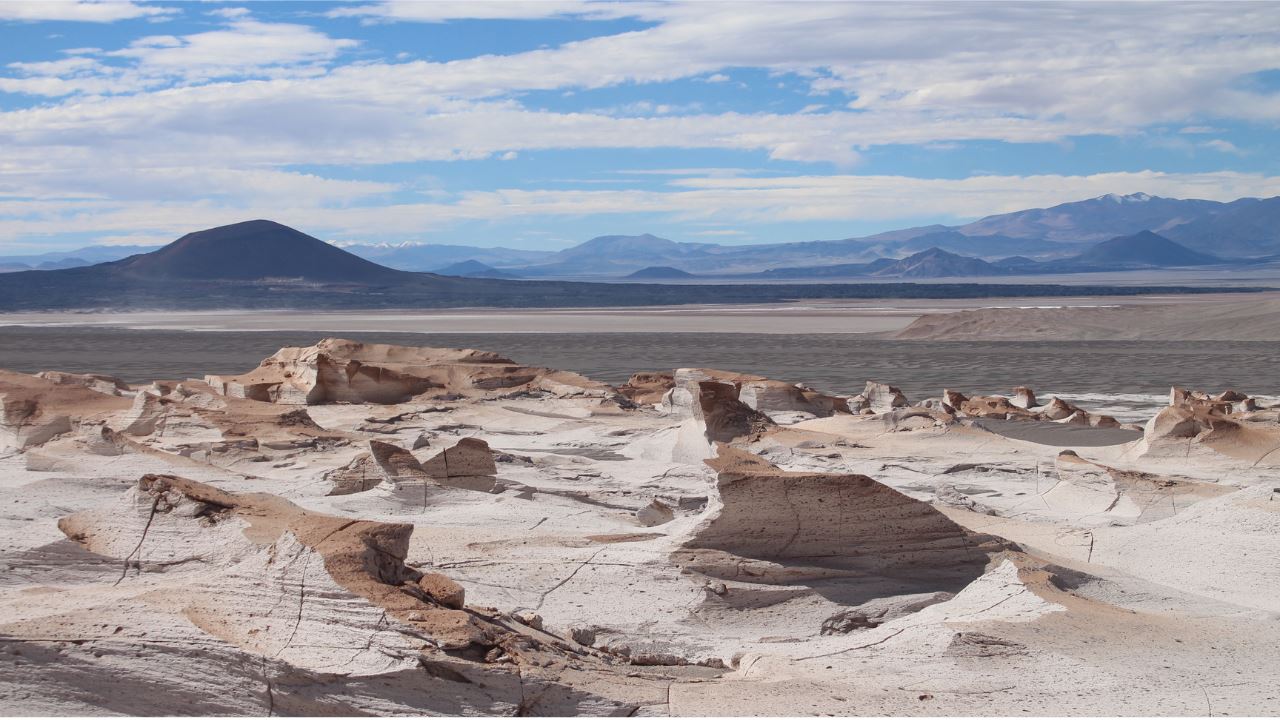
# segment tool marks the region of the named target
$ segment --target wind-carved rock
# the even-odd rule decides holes
[[[733,391],[721,391],[722,396],[731,397],[751,409],[768,415],[798,413],[821,417],[850,412],[851,408],[845,399],[798,385],[756,376],[711,369],[681,368],[672,373],[671,387],[662,397],[662,410],[673,417],[688,417],[694,414],[694,401],[700,383],[712,382],[730,386]]]
[[[1170,393],[1170,405],[1159,412],[1146,424],[1142,441],[1143,454],[1158,456],[1173,456],[1186,455],[1194,451],[1210,450],[1258,465],[1280,465],[1280,427],[1268,413],[1249,412],[1235,413],[1236,405],[1246,401],[1234,399],[1242,395],[1233,391],[1213,398],[1206,393],[1174,387]]]
[[[721,445],[717,456],[705,462],[718,473],[713,492],[703,519],[685,539],[675,558],[683,567],[713,577],[751,582],[791,582],[861,578],[911,577],[945,590],[981,575],[991,553],[1006,549],[1000,541],[967,531],[928,504],[902,494],[866,476],[782,471],[753,453]]]
[[[364,343],[330,338],[309,347],[283,348],[248,373],[236,376],[209,376],[205,379],[215,391],[230,396],[283,404],[309,405],[339,402],[385,404],[401,403],[430,392],[442,396],[491,396],[519,392],[542,392],[553,395],[606,397],[614,393],[608,386],[570,372],[521,366],[500,355],[487,351],[413,347]]]
[[[906,407],[910,404],[904,394],[897,388],[886,384],[868,381],[862,395],[866,399],[868,407],[877,414],[891,411],[896,408]]]

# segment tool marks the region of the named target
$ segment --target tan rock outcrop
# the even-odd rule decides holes
[[[113,396],[127,396],[132,394],[132,390],[128,384],[118,378],[112,376],[96,374],[79,374],[56,371],[43,371],[36,374],[36,376],[60,385],[78,385],[94,391]]]
[[[868,381],[862,395],[866,400],[869,408],[877,414],[887,412],[896,408],[909,406],[908,400],[898,388],[886,384]]]
[[[613,393],[609,387],[570,372],[521,366],[493,352],[371,344],[329,338],[309,347],[283,348],[248,373],[237,376],[209,376],[206,381],[215,391],[229,396],[283,404],[306,405],[341,402],[354,403],[397,404],[427,393],[436,396],[488,396],[524,392],[543,392],[559,396],[607,396]]]
[[[683,543],[676,556],[682,566],[713,577],[779,582],[807,579],[896,575],[961,581],[981,575],[990,553],[1003,549],[1002,543],[966,531],[926,503],[912,499],[866,476],[783,471],[750,452],[721,445],[717,456],[705,462],[718,473],[713,496],[704,518]]]
[[[653,405],[661,402],[664,395],[675,386],[674,374],[670,372],[637,372],[632,375],[626,383],[617,388],[619,394],[640,405]]]
[[[113,413],[129,407],[130,399],[94,391],[79,383],[63,383],[41,377],[0,370],[0,448],[8,446],[23,449],[40,445],[71,431],[81,423],[87,421],[102,422]]]
[[[453,446],[439,452],[421,466],[427,475],[442,484],[487,492],[494,490],[497,470],[493,452],[484,440],[477,438],[463,438]]]
[[[1034,392],[1031,388],[1024,386],[1014,387],[1014,395],[1011,400],[1012,404],[1023,409],[1029,409],[1038,405],[1036,396]]]
[[[734,384],[712,381],[697,382],[697,394],[694,398],[693,418],[702,424],[706,438],[711,442],[729,442],[738,438],[764,432],[772,428],[774,424],[765,414],[746,405],[737,399],[738,389]]]

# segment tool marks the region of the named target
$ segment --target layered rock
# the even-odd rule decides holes
[[[1027,386],[1016,387],[1012,398],[998,395],[970,397],[953,390],[944,390],[942,403],[962,417],[1004,420],[1045,421],[1102,428],[1114,428],[1122,426],[1114,417],[1103,415],[1094,415],[1058,397],[1054,397],[1046,404],[1040,406],[1034,392]]]
[[[850,412],[849,405],[844,399],[801,386],[757,376],[710,369],[682,368],[672,373],[671,386],[662,399],[662,410],[676,417],[688,417],[694,414],[694,399],[700,391],[699,384],[710,382],[732,387],[731,391],[722,391],[720,395],[729,396],[751,409],[769,415],[798,413],[821,417]]]
[[[1085,459],[1071,450],[1059,454],[1055,463],[1056,483],[1039,497],[1047,509],[1076,521],[1096,525],[1123,523],[1146,523],[1171,517],[1200,501],[1232,492],[1232,488],[1149,473],[1120,469]]]
[[[441,451],[424,463],[420,462],[411,452],[393,444],[374,440],[369,441],[370,457],[385,479],[402,489],[410,485],[440,486],[490,492],[496,489],[496,465],[492,451],[484,441],[476,438],[463,438],[454,446]],[[362,468],[356,465],[338,479],[351,484]]]
[[[0,447],[14,447],[20,449],[38,446],[72,430],[84,422],[101,423],[112,414],[128,407],[130,403],[128,399],[90,389],[81,383],[65,383],[58,380],[0,370]]]
[[[306,348],[284,348],[262,362],[257,369],[238,376],[210,376],[205,379],[220,394],[272,403],[307,405],[341,402],[352,403],[397,404],[424,395],[435,397],[503,395],[524,392],[538,392],[558,396],[588,396],[605,397],[613,393],[609,387],[570,372],[522,366],[495,353],[482,351],[369,344],[330,338]]]
[[[626,383],[617,388],[619,394],[640,405],[652,405],[660,403],[665,395],[675,386],[674,374],[670,372],[637,372],[632,375]]]
[[[1216,399],[1203,392],[1189,391],[1176,387],[1171,389],[1170,404],[1149,420],[1144,429],[1143,450],[1145,454],[1158,456],[1185,455],[1197,449],[1206,449],[1251,462],[1256,465],[1280,465],[1280,422],[1266,413],[1251,411],[1235,413],[1235,404],[1244,402],[1229,394]]]
[[[896,408],[906,407],[910,404],[904,394],[897,388],[886,384],[868,381],[861,396],[866,399],[866,407],[878,414],[891,411]]]
[[[269,711],[312,714],[326,707],[324,696],[350,680],[383,688],[381,698],[351,696],[348,711],[388,708],[447,714],[517,714],[519,709],[540,714],[625,714],[635,707],[594,693],[567,688],[558,679],[566,662],[595,675],[591,685],[600,690],[625,687],[599,655],[581,651],[542,633],[526,632],[494,609],[466,607],[464,588],[440,572],[423,572],[405,563],[413,526],[335,517],[307,511],[274,495],[231,493],[177,476],[148,475],[115,507],[67,515],[58,525],[67,537],[94,554],[119,560],[117,603],[156,603],[154,612],[136,612],[118,628],[112,642],[143,651],[153,642],[146,635],[165,628],[160,650],[173,645],[174,669],[185,663],[180,649],[203,657],[210,668],[227,652],[239,656],[226,672],[254,676],[270,666],[277,677],[276,695],[261,698]],[[184,582],[173,583],[162,593],[148,592],[151,573],[180,574]],[[399,677],[411,671],[430,688],[415,691]],[[133,660],[130,671],[148,667],[146,658]],[[149,707],[174,707],[159,696]],[[92,684],[83,690],[90,697],[99,690]],[[100,607],[98,618],[111,617]]]
[[[428,476],[443,484],[488,492],[494,489],[497,470],[493,452],[484,440],[477,438],[462,438],[454,446],[444,449],[422,464],[422,468]]]
[[[962,584],[981,574],[991,554],[1005,547],[992,539],[970,533],[924,502],[914,500],[866,476],[782,471],[755,454],[721,445],[717,456],[706,463],[717,472],[715,490],[703,519],[683,542],[676,558],[683,567],[714,577],[752,582],[791,582],[848,578],[901,578],[947,585]]]

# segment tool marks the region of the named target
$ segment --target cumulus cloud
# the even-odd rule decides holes
[[[942,181],[849,174],[875,146],[954,147],[962,141],[1051,142],[1087,135],[1127,136],[1157,125],[1178,128],[1186,144],[1232,155],[1240,151],[1226,139],[1199,139],[1221,123],[1280,121],[1280,94],[1239,79],[1280,66],[1280,5],[1196,3],[887,3],[621,3],[556,0],[548,2],[395,2],[351,4],[328,12],[330,18],[383,22],[444,22],[463,19],[636,18],[639,28],[507,55],[490,54],[445,61],[385,59],[332,29],[353,23],[266,22],[237,7],[216,8],[217,28],[188,34],[152,34],[106,49],[79,48],[60,59],[19,61],[0,70],[0,91],[44,99],[0,113],[0,193],[27,193],[0,211],[5,234],[71,223],[153,223],[155,232],[255,212],[310,217],[334,232],[367,222],[392,234],[409,227],[519,214],[644,212],[744,220],[908,218],[908,212],[973,214],[1117,191],[1210,197],[1277,194],[1271,178],[1214,176],[1215,189],[1188,175],[1049,176]],[[662,191],[489,191],[426,204],[389,205],[394,184],[353,182],[293,171],[294,166],[363,166],[515,157],[548,150],[671,148],[746,151],[777,161],[810,163],[842,174],[779,179],[739,174],[732,178],[692,175]],[[751,76],[739,69],[754,69],[810,95],[799,112],[707,110],[720,105],[664,102],[660,84],[677,80],[715,82]],[[0,3],[0,20],[80,19],[97,21],[168,16],[165,7],[126,3]],[[625,85],[645,85],[649,100],[588,112],[539,101],[538,91],[568,94]]]
[[[390,0],[385,2],[345,6],[328,11],[325,15],[331,18],[355,17],[371,21],[445,22],[450,20],[483,19],[533,20],[571,17],[581,19],[615,19],[621,17],[642,15],[658,3],[643,3],[605,2],[581,0],[433,0],[429,3],[418,0]]]
[[[9,0],[0,3],[0,21],[66,21],[106,23],[139,18],[160,18],[178,13],[177,8],[168,8],[155,5],[123,1],[65,0]]]
[[[1244,196],[1280,195],[1280,176],[1229,172],[1179,174],[1148,171],[1086,175],[976,176],[958,179],[932,179],[897,176],[704,177],[675,179],[663,190],[544,190],[502,189],[453,193],[429,202],[330,203],[325,193],[255,197],[247,191],[235,206],[222,206],[196,200],[159,202],[148,198],[125,202],[98,198],[28,198],[0,195],[0,220],[12,238],[74,232],[180,235],[187,231],[257,217],[269,217],[330,239],[379,237],[386,239],[418,237],[424,231],[446,228],[466,221],[517,222],[550,217],[651,213],[671,221],[729,224],[828,221],[894,221],[924,216],[951,216],[958,221],[1033,207],[1046,207],[1091,196],[1139,191],[1161,196],[1229,200]]]

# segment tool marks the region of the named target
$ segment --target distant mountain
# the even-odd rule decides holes
[[[70,251],[50,252],[32,255],[0,256],[0,266],[13,265],[22,265],[28,268],[43,269],[56,269],[101,263],[117,260],[137,254],[149,252],[155,250],[157,246],[127,245],[99,245],[84,247]]]
[[[502,271],[475,260],[468,260],[434,270],[436,274],[447,276],[475,278],[506,279],[516,279],[520,277],[512,273]]]
[[[278,223],[258,220],[191,233],[158,250],[112,262],[69,269],[7,273],[0,285],[0,310],[183,310],[282,308],[303,312],[321,309],[397,309],[447,307],[580,307],[769,302],[826,298],[926,298],[1136,294],[1145,292],[1194,293],[1208,288],[1129,288],[1025,284],[1011,285],[882,283],[866,284],[699,284],[603,283],[466,278],[400,271],[383,267]],[[925,253],[918,266],[954,261],[936,253]],[[897,262],[885,259],[869,265]]]
[[[1003,274],[999,268],[981,259],[957,255],[935,247],[915,254],[873,271],[872,275],[883,277],[888,276],[897,277],[920,278],[991,276]]]
[[[719,245],[699,243],[682,243],[648,234],[636,235],[616,235],[596,237],[574,247],[559,251],[546,262],[522,267],[521,272],[526,275],[570,277],[577,276],[622,276],[650,266],[687,267],[691,261],[707,258],[726,249]]]
[[[844,277],[878,271],[861,267],[882,258],[901,259],[935,247],[958,256],[985,259],[1001,270],[1026,263],[1000,263],[998,258],[1024,257],[1035,263],[1070,259],[1097,242],[1149,231],[1201,253],[1231,258],[1258,258],[1280,254],[1280,198],[1238,200],[1230,203],[1162,198],[1138,193],[1127,195],[1109,195],[1049,207],[995,215],[961,226],[930,225],[889,231],[863,237],[736,246],[675,241],[650,234],[600,236],[564,250],[550,251],[425,244],[353,244],[343,250],[384,267],[407,271],[433,271],[473,260],[499,272],[526,278],[623,278],[650,267],[667,267],[702,277],[750,277],[763,271],[778,270],[772,277]],[[0,257],[0,266],[9,270],[58,267],[44,263],[107,262],[154,249],[141,246],[91,246],[73,251],[27,256]]]
[[[484,248],[458,245],[424,244],[377,245],[371,244],[353,244],[342,247],[347,251],[368,260],[397,269],[411,271],[429,271],[454,264],[473,260],[494,268],[501,268],[533,264],[546,261],[555,255],[554,251],[521,250],[502,247]]]
[[[1242,257],[1263,257],[1280,253],[1280,196],[1267,199],[1241,199],[1228,204],[1219,212],[1170,229],[1161,234],[1189,248],[1221,256]]]
[[[47,270],[64,269],[78,267],[82,267],[95,264],[81,258],[75,257],[70,257],[59,260],[49,261],[43,262],[36,266],[35,269],[42,270]]]
[[[773,269],[760,273],[754,277],[774,279],[812,279],[842,277],[897,277],[920,278],[995,276],[1006,274],[1002,269],[981,259],[957,255],[938,248],[931,248],[901,259],[883,258],[867,263]]]
[[[1073,257],[1068,262],[1087,265],[1114,266],[1178,267],[1221,264],[1223,259],[1194,251],[1153,232],[1145,230],[1135,234],[1113,238],[1100,243]]]
[[[896,256],[905,253],[914,253],[935,248],[974,257],[987,258],[1000,258],[1016,254],[1034,254],[1038,255],[1062,253],[1070,250],[1069,246],[1037,238],[1011,237],[1000,235],[967,235],[955,230],[945,230],[937,232],[931,232],[896,243],[889,247],[887,254]]]
[[[26,271],[33,269],[30,266],[22,263],[0,262],[0,273],[8,273]]]
[[[1082,201],[1066,203],[1043,209],[1032,209],[987,217],[955,228],[964,235],[997,235],[1072,243],[1093,242],[1146,230],[1162,233],[1167,229],[1212,215],[1223,210],[1226,204],[1214,201],[1171,199],[1137,193],[1128,195],[1106,195]]]
[[[779,279],[815,279],[837,277],[894,277],[911,278],[988,277],[1014,274],[1087,273],[1142,268],[1182,267],[1223,264],[1225,260],[1191,250],[1149,231],[1110,239],[1070,257],[1047,261],[1039,261],[1023,256],[1012,256],[991,262],[978,258],[959,255],[934,247],[899,260],[884,258],[868,263],[772,269],[752,277]]]
[[[119,274],[145,277],[149,279],[258,280],[270,278],[339,282],[393,282],[401,279],[402,272],[375,264],[292,228],[267,220],[252,220],[188,234],[156,251],[99,266]]]
[[[668,266],[649,266],[625,276],[629,279],[644,279],[653,280],[676,279],[686,279],[698,277],[693,274]]]

